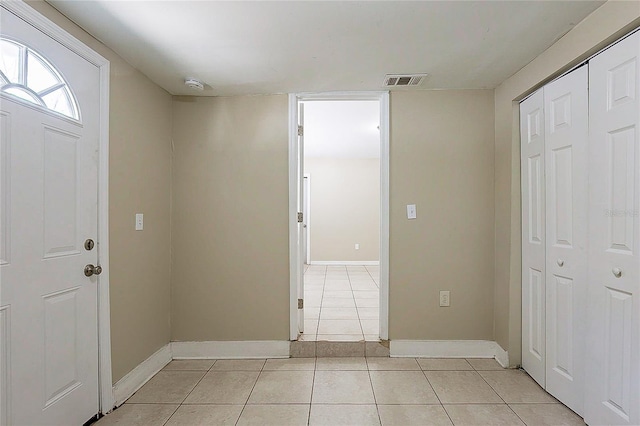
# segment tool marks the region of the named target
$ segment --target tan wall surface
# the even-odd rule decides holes
[[[172,340],[287,340],[289,331],[287,103],[286,95],[221,98],[174,98],[174,143],[172,235],[173,264],[172,279]],[[390,337],[394,339],[493,339],[493,196],[494,123],[493,116],[493,90],[467,91],[399,92],[391,95],[391,230]],[[438,308],[438,290],[451,289],[452,307]],[[418,220],[406,221],[406,203],[418,204]]]
[[[336,158],[306,158],[305,163],[305,174],[310,173],[311,195],[310,229],[311,261],[379,261],[380,197],[380,159]],[[360,244],[360,250],[355,250],[355,243]]]
[[[494,144],[494,119],[493,110],[494,94],[492,90],[391,92],[390,187],[390,302],[389,334],[391,339],[493,339],[493,310],[494,184],[493,180]],[[439,308],[439,290],[451,290],[451,307]],[[406,220],[406,204],[417,204],[417,220]]]
[[[110,293],[111,313],[112,373],[114,383],[168,342],[170,337],[170,188],[171,96],[105,46],[93,38],[46,3],[41,1],[28,1],[32,7],[109,60],[111,64],[110,93],[110,183]],[[134,213],[144,213],[144,231],[134,231]]]
[[[520,163],[518,103],[514,102],[556,76],[587,58],[631,29],[640,25],[640,2],[609,1],[595,11],[557,42],[524,68],[501,84],[495,91],[495,130],[496,134],[495,149],[495,279],[495,339],[508,352],[511,366],[521,363],[521,254]]]
[[[172,272],[172,340],[180,341],[235,340],[289,340],[288,157],[288,97],[284,95],[217,98],[174,98],[174,138],[172,236],[173,263]]]

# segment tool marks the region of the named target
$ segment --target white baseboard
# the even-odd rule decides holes
[[[508,353],[498,345],[495,341],[473,340],[458,340],[454,341],[436,340],[423,341],[421,340],[390,340],[390,357],[397,357],[445,358],[494,358],[504,367],[509,366],[508,357]]]
[[[497,348],[495,358],[498,363],[504,368],[509,368],[509,358],[508,351],[505,351],[500,345],[496,343]]]
[[[379,265],[379,261],[311,261],[309,265],[331,266],[336,265],[359,266],[375,266]]]
[[[288,358],[290,354],[290,341],[205,341],[203,342],[171,342],[171,349],[174,359],[239,359],[272,358]]]
[[[170,344],[167,344],[141,363],[116,383],[113,387],[113,391],[116,408],[123,403],[159,371],[172,360],[172,356]]]

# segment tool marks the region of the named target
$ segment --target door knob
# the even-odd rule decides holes
[[[93,275],[100,275],[102,271],[102,267],[100,265],[96,266],[92,265],[93,264],[89,264],[85,266],[84,271],[85,276],[89,277]]]
[[[622,270],[619,268],[613,268],[612,271],[613,275],[617,278],[620,278],[622,275]]]
[[[564,260],[562,259],[557,259],[557,264],[559,267],[563,267],[564,263]]]

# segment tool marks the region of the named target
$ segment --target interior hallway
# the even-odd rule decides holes
[[[320,340],[335,341],[358,341],[362,340],[373,341],[379,340],[379,266],[351,266],[339,265],[335,266],[305,265],[304,282],[304,313],[305,319],[304,334],[300,335],[299,340],[312,341]]]
[[[97,426],[122,425],[132,426],[153,425],[181,426],[186,425],[349,425],[353,426],[383,425],[584,425],[582,419],[543,390],[523,371],[502,369],[494,359],[354,358],[309,358],[238,360],[174,360],[158,373],[122,406],[99,421]]]

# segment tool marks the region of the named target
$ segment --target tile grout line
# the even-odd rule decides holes
[[[452,425],[454,425],[454,423],[445,407],[436,391],[426,375],[426,371],[422,369],[422,366],[421,366],[416,358],[414,358],[427,382],[432,390],[438,401],[443,410],[449,419]]]
[[[318,356],[314,357],[314,366],[312,382],[311,387],[311,393],[309,403],[309,409],[307,417],[307,426],[309,426],[310,422],[310,417],[313,400],[313,395],[315,383],[315,379],[317,368],[317,357]]]
[[[322,316],[322,307],[324,298],[324,294],[326,285],[326,280],[327,268],[325,265],[323,277],[322,292],[320,300],[320,305],[318,315],[318,320],[315,331],[315,336],[314,341],[318,342],[317,341],[317,337],[319,329],[321,314]]]
[[[354,305],[356,309],[356,315],[358,318],[358,323],[360,327],[360,330],[362,334],[362,340],[365,341],[365,349],[364,354],[366,358],[366,343],[364,334],[364,330],[362,325],[357,305],[353,288],[351,281],[351,279],[348,268],[346,268],[347,272],[347,276],[349,281],[349,285],[352,299],[354,303]]]
[[[513,409],[508,403],[507,406],[521,422],[525,425],[527,425],[527,424]]]
[[[523,424],[527,425],[525,421],[516,413],[510,405],[510,404],[505,401],[501,396],[487,381],[480,373],[479,371],[492,371],[490,370],[476,370],[480,376],[494,391],[503,401],[507,406],[516,416]],[[497,371],[501,371],[499,370],[494,370]]]
[[[363,334],[363,339],[365,342],[365,356],[366,354],[366,333],[364,333],[364,328],[362,324],[362,320],[359,312],[360,308],[357,303],[355,299],[355,291],[352,286],[352,293],[354,298],[354,302],[356,305],[356,310],[360,324]],[[378,309],[379,311],[380,295],[380,290],[378,285],[365,264],[364,267],[370,277],[372,281],[376,287],[376,290],[378,294],[377,301],[378,299]],[[380,320],[379,315],[377,319],[378,325],[379,329]],[[377,333],[378,341],[380,340],[379,331]],[[351,286],[351,280],[349,276],[350,282]]]
[[[522,423],[526,425],[524,421],[503,398],[480,373],[480,371],[491,371],[489,370],[475,370],[475,367],[472,366],[474,369],[478,374],[487,384],[501,399],[504,403],[516,416]],[[500,370],[495,370],[498,371]]]
[[[508,405],[508,404],[504,399],[497,391],[482,375],[478,370],[475,370],[475,371],[482,379],[494,392],[503,402],[504,404]],[[485,370],[480,370],[483,371],[487,371]]]
[[[248,395],[246,399],[242,409],[235,423],[235,425],[237,425],[244,411],[248,404],[248,400],[249,400],[261,375],[264,370],[265,364],[266,366],[267,359],[265,359],[263,364],[253,385],[251,390]]]
[[[325,265],[324,269],[322,289],[322,294],[321,294],[319,311],[318,316],[318,323],[314,333],[315,337],[313,341],[316,342],[317,340],[317,333],[319,328],[320,318],[322,311],[322,301],[324,297],[324,293],[326,281],[326,277],[327,269]],[[303,285],[303,301],[305,298],[306,294],[306,285]],[[309,264],[303,275],[303,284],[305,279],[306,273],[310,268]],[[303,324],[306,320],[306,316],[303,309]],[[306,341],[311,341],[310,339]],[[298,340],[299,342],[299,337]]]
[[[187,398],[200,383],[208,373],[210,371],[208,370],[207,370],[193,387],[182,400],[179,404],[179,406],[183,405]],[[197,371],[201,371],[203,370],[199,370]]]
[[[318,322],[316,326],[315,335],[314,341],[317,342],[318,340],[318,334],[320,322],[321,321],[322,311],[324,299],[324,293],[325,295],[327,276],[328,268],[326,265],[324,268],[322,291],[322,292],[320,300],[320,304],[318,316]],[[317,346],[316,349],[317,351]]]
[[[379,292],[379,285],[373,277],[373,275],[371,275],[371,270],[370,272],[366,265],[364,265],[365,269],[378,289]]]
[[[368,360],[366,356],[366,342],[365,345],[365,361],[367,368],[367,374],[369,378],[375,406],[376,407],[376,411],[380,425],[382,425],[382,422],[379,410],[379,406],[377,400],[376,395],[371,376],[371,371],[369,367]]]
[[[183,404],[179,404],[172,413],[163,424],[163,426],[167,424],[175,414],[182,405]]]
[[[184,403],[188,397],[190,395],[206,376],[213,366],[217,361],[218,360],[214,360],[214,361],[210,367],[205,371],[203,375],[198,381],[195,385],[187,394],[179,404],[171,415],[163,424],[163,426],[167,424],[179,409],[179,408],[183,406]],[[202,370],[195,370],[198,371],[204,371]]]

